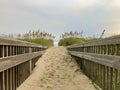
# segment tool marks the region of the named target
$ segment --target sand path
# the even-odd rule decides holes
[[[17,90],[96,90],[94,86],[92,84],[90,80],[83,74],[79,68],[79,67],[73,58],[68,54],[67,50],[63,47],[51,47],[53,48],[49,48],[44,55],[40,58],[36,64],[36,66],[34,70],[30,76]]]

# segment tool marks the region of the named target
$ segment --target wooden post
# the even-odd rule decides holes
[[[117,87],[118,83],[117,85],[118,81],[118,71],[119,70],[115,69],[115,79],[114,83],[115,81],[114,90],[117,90],[118,86]]]
[[[23,45],[23,54],[25,54],[25,47]]]
[[[32,60],[29,61],[30,69],[30,74],[32,71]],[[33,52],[32,51],[30,46],[29,49],[29,53]]]
[[[99,67],[97,62],[96,64],[96,69],[97,67],[96,72],[96,81],[99,86]]]
[[[3,44],[2,51],[2,57],[5,57],[4,45]]]
[[[5,90],[5,71],[2,72],[2,77],[3,89],[1,90]]]
[[[106,78],[105,67],[103,64],[103,90],[105,90],[106,82],[105,84],[106,79],[105,81]]]
[[[13,90],[16,90],[15,85],[15,80],[16,82],[15,75],[15,67],[13,67],[12,70],[12,76],[13,86]]]
[[[2,90],[2,72],[0,72],[0,90]]]
[[[118,49],[119,51],[118,46],[119,45],[115,45],[115,54],[117,57],[118,54]]]
[[[6,89],[9,90],[9,70],[6,70]]]
[[[9,46],[9,50],[8,48],[9,52],[8,50],[9,54],[8,52],[9,56],[12,56],[12,46]]]
[[[99,80],[98,78],[99,87],[101,84],[100,85],[101,81],[100,74],[101,74],[100,69],[100,64],[98,64],[98,76]]]
[[[6,46],[6,57],[8,57],[8,46]]]
[[[118,80],[117,85],[117,90],[120,90],[120,70],[118,70],[118,78],[117,82]]]
[[[13,46],[12,53],[13,57],[15,54],[15,46]]]
[[[16,66],[15,69],[15,85],[17,89],[18,86],[18,66]]]
[[[16,46],[16,55],[18,55],[18,46]]]
[[[112,85],[113,81],[113,70],[114,69],[110,68],[110,90],[114,89],[113,88],[113,83]]]
[[[12,72],[12,68],[10,68],[10,90],[13,90],[13,81]]]

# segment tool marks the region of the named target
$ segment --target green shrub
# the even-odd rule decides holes
[[[80,38],[72,37],[68,37],[70,38],[65,38],[60,40],[58,44],[60,46],[67,46],[75,44],[79,44],[91,41],[97,40],[97,38]]]
[[[42,39],[21,39],[21,40],[33,43],[39,44],[43,46],[53,46],[53,40],[48,39],[50,40],[46,39],[40,38]]]
[[[75,38],[71,37],[69,38],[65,38],[60,40],[58,44],[60,45],[58,46],[66,46],[76,44],[80,43],[84,43],[85,41],[85,39],[81,38],[82,39],[79,38]]]

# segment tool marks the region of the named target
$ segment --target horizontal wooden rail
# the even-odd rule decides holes
[[[41,51],[33,53],[24,54],[16,56],[12,56],[3,58],[0,58],[0,72],[6,70],[10,68],[18,65],[28,61],[36,57],[41,56],[44,52],[45,51]]]
[[[77,47],[83,47],[96,46],[103,45],[101,46],[106,45],[116,45],[120,44],[120,35],[116,36],[115,36],[103,39],[96,40],[94,41],[81,44],[77,44],[69,46],[68,45],[69,49],[71,46],[72,48]]]
[[[78,44],[69,46],[67,48],[69,52],[72,56],[76,58],[76,60],[80,66],[80,67],[87,76],[103,90],[120,90],[120,35],[116,36],[108,38],[98,40],[82,44]]]
[[[102,55],[90,53],[79,52],[73,51],[69,51],[70,54],[77,57],[83,58],[90,61],[101,64],[107,66],[120,70],[120,57],[118,56],[106,55]]]
[[[31,47],[29,46],[34,47],[43,47],[41,45],[37,44],[24,41],[14,39],[4,38],[0,37],[0,45],[7,45],[18,46],[22,46]]]

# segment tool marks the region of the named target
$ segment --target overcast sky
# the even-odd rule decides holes
[[[0,33],[22,33],[27,32],[30,30],[36,30],[40,29],[40,30],[55,34],[57,36],[64,32],[71,31],[83,31],[86,36],[96,35],[100,35],[102,33],[103,29],[106,29],[105,36],[111,35],[112,34],[116,34],[120,33],[120,0],[0,0]]]

